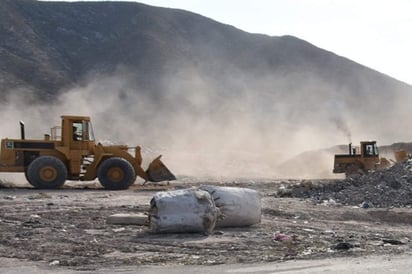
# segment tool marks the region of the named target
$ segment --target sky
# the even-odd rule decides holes
[[[287,0],[257,0],[251,1],[229,0],[142,0],[133,2],[138,2],[156,6],[182,9],[200,14],[222,23],[228,24],[248,32],[266,34],[272,36],[292,35],[311,43],[318,47],[330,51],[412,85],[412,74],[409,66],[412,62],[412,1],[406,0]]]

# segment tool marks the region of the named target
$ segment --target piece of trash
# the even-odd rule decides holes
[[[322,201],[322,205],[327,206],[336,206],[337,204],[337,203],[334,199],[330,198],[328,200],[324,200]]]
[[[345,242],[341,242],[337,244],[334,248],[334,249],[341,250],[350,250],[348,249],[353,248],[353,245],[351,243]]]
[[[16,196],[4,196],[4,199],[7,200],[12,200],[16,199]]]
[[[43,193],[41,192],[35,195],[33,195],[27,198],[30,200],[41,199],[48,199],[52,198],[52,196],[46,193]]]
[[[370,207],[369,203],[367,202],[363,202],[360,207],[366,209]]]
[[[383,243],[388,243],[394,245],[404,245],[405,243],[401,241],[392,239],[382,239]]]
[[[275,233],[273,237],[272,238],[273,241],[282,242],[287,241],[291,241],[292,239],[293,238],[285,234],[281,233]]]
[[[60,264],[61,263],[57,260],[53,260],[53,261],[49,263],[49,266],[55,266]]]
[[[304,251],[303,250],[302,255],[310,255],[314,252],[310,249],[308,249]]]
[[[113,232],[120,232],[125,230],[125,228],[124,227],[120,227],[122,228],[113,229]]]

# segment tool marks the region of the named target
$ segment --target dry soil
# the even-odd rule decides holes
[[[67,183],[63,189],[55,190],[44,190],[32,189],[24,182],[3,182],[0,192],[0,257],[21,259],[44,262],[51,265],[68,267],[77,270],[94,270],[104,267],[152,265],[212,265],[221,264],[275,262],[296,259],[306,259],[389,254],[411,254],[412,225],[412,213],[410,207],[367,208],[351,205],[342,205],[331,199],[316,201],[310,198],[285,197],[283,190],[302,184],[302,181],[288,180],[284,181],[268,180],[204,180],[192,178],[185,178],[167,185],[151,185],[143,187],[138,182],[128,190],[118,191],[108,191],[100,188],[97,183],[85,184]],[[151,234],[146,226],[126,225],[111,225],[105,222],[109,215],[121,213],[144,213],[148,211],[150,200],[156,192],[185,187],[196,186],[202,184],[219,185],[252,188],[258,191],[262,198],[262,222],[254,226],[216,229],[212,235],[194,233]],[[311,184],[324,184],[326,181],[312,181]]]

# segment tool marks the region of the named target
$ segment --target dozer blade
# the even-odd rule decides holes
[[[152,161],[149,165],[148,170],[147,168],[146,173],[148,176],[148,181],[155,182],[168,181],[172,180],[176,180],[176,178],[174,174],[172,174],[170,170],[166,167],[160,159],[162,155],[160,155]]]

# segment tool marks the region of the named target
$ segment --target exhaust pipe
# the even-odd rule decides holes
[[[352,143],[349,143],[349,155],[353,154],[352,153]]]
[[[21,139],[24,140],[25,138],[25,129],[24,122],[22,121],[18,122],[20,123]]]

